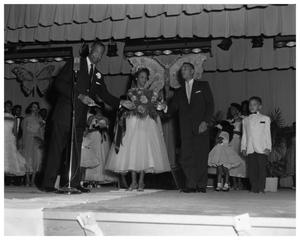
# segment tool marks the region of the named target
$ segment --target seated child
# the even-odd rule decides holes
[[[211,151],[210,150],[208,161],[208,166],[215,167],[217,168],[217,175],[218,181],[216,191],[229,191],[229,170],[233,168],[237,167],[241,164],[242,160],[240,157],[228,143],[232,140],[233,132],[233,126],[229,122],[225,121],[221,121],[221,123],[217,126],[220,130],[217,139],[217,143]],[[222,187],[222,176],[225,175],[225,183]]]

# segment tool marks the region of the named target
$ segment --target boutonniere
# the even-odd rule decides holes
[[[96,75],[97,79],[101,79],[102,76],[100,72],[97,72]]]

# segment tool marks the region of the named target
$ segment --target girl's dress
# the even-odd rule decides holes
[[[233,137],[229,145],[231,146],[236,153],[240,156],[241,160],[242,160],[240,165],[238,167],[230,169],[229,174],[230,176],[234,177],[238,177],[245,178],[246,176],[246,165],[245,160],[241,155],[241,136],[242,126],[242,122],[241,120],[239,121],[237,120],[230,123],[234,126],[234,132]]]
[[[239,156],[233,149],[233,148],[229,146],[229,136],[228,132],[222,131],[219,136],[219,137],[223,138],[223,139],[222,143],[220,143],[216,144],[212,150],[210,151],[208,161],[208,165],[212,167],[222,166],[222,165],[228,169],[232,169],[237,167],[241,164],[242,160]]]
[[[136,172],[144,171],[147,173],[161,173],[170,171],[170,167],[166,145],[164,139],[160,117],[155,120],[149,116],[143,118],[133,115],[131,115],[126,118],[126,131],[119,149],[118,154],[115,149],[115,144],[113,143],[109,154],[106,169],[111,171],[120,173],[130,171],[138,171]]]
[[[24,158],[17,149],[16,143],[16,139],[13,133],[14,125],[14,119],[13,115],[9,113],[5,113],[4,116],[5,117],[4,122],[4,130],[5,136],[4,134],[5,139],[4,146],[4,170],[6,175],[10,175],[21,176],[25,175],[25,165],[26,163]]]
[[[41,148],[43,137],[43,123],[41,118],[33,115],[30,115],[25,117],[22,123],[23,134],[22,139],[22,153],[25,158],[26,162],[26,172],[29,173],[34,173],[40,171],[40,169],[42,158],[42,148]]]
[[[110,146],[110,140],[107,131],[103,130],[101,132],[95,129],[95,130],[88,133],[83,139],[81,155],[81,167],[86,168],[85,175],[85,181],[107,182],[114,182],[118,180],[115,176],[105,170],[105,166]]]

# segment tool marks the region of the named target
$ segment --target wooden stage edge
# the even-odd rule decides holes
[[[255,194],[244,191],[216,192],[211,189],[205,194],[198,193],[186,194],[173,190],[163,190],[147,189],[143,192],[128,192],[105,187],[98,189],[93,189],[90,194],[70,195],[64,195],[42,192],[35,188],[13,187],[5,187],[5,235],[66,236],[92,236],[93,234],[82,229],[77,219],[81,214],[87,214],[93,217],[105,236],[184,236],[228,236],[245,235],[260,236],[264,235],[273,236],[296,236],[296,195],[294,190],[280,189],[277,193]],[[239,226],[247,231],[241,231],[237,228],[236,217],[248,213],[249,218],[240,218]]]
[[[285,201],[286,196],[289,196],[286,204],[292,204],[290,192],[268,193],[264,196],[260,196],[249,194],[245,191],[240,193],[236,192],[229,194],[209,191],[207,195],[193,195],[177,194],[173,191],[169,192],[163,191],[160,192],[93,203],[86,205],[83,204],[75,206],[47,209],[43,209],[44,227],[45,235],[52,236],[76,235],[77,236],[86,235],[75,218],[81,213],[88,213],[93,215],[99,227],[105,235],[111,236],[116,235],[132,236],[137,235],[173,235],[181,236],[186,235],[223,236],[249,235],[258,236],[262,235],[277,236],[296,236],[296,220],[295,215],[291,214],[293,209],[284,208],[279,204]],[[251,205],[256,206],[260,203],[262,205],[252,212],[248,209],[235,211],[230,207],[231,211],[225,215],[221,213],[222,208],[215,198],[224,198],[224,205],[228,200],[234,201],[234,197],[240,196],[243,205]],[[251,226],[250,230],[243,232],[238,231],[235,226],[235,217],[248,211],[250,216],[249,222],[244,221],[245,225]],[[197,204],[202,205],[210,200],[213,204],[208,208],[215,210],[209,214],[204,214],[207,212],[197,210]],[[181,208],[185,210],[180,211],[180,206],[174,212],[170,211],[182,201],[186,202],[186,206]],[[269,200],[273,198],[277,199],[274,203]],[[261,208],[269,208],[265,213]],[[191,202],[191,198],[195,200],[196,205]]]
[[[191,215],[163,214],[150,214],[128,213],[92,212],[100,229],[107,235],[195,235],[239,235],[234,226],[234,217],[224,216]],[[79,236],[84,235],[84,232],[76,220],[78,212],[55,212],[45,210],[44,213],[44,219],[45,235],[52,236],[71,236],[69,235]],[[250,219],[251,230],[243,235],[255,235],[292,236],[296,235],[296,219],[290,218],[272,218],[256,217]]]

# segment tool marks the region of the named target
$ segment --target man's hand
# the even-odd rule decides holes
[[[242,154],[245,158],[247,155],[247,154],[246,150],[242,150]]]
[[[202,121],[199,126],[199,130],[198,128],[199,134],[200,134],[206,131],[208,127],[208,124],[204,121]]]
[[[271,151],[270,149],[265,149],[264,152],[266,155],[269,155]]]
[[[81,94],[77,97],[82,101],[83,104],[90,106],[88,105],[93,105],[95,104],[94,100],[90,98],[90,97],[86,95]]]
[[[121,100],[120,102],[120,106],[121,105],[126,108],[130,110],[134,109],[135,107],[134,103],[128,100]]]
[[[167,106],[166,103],[162,102],[159,102],[156,107],[157,112],[158,111],[162,111],[165,110]]]

